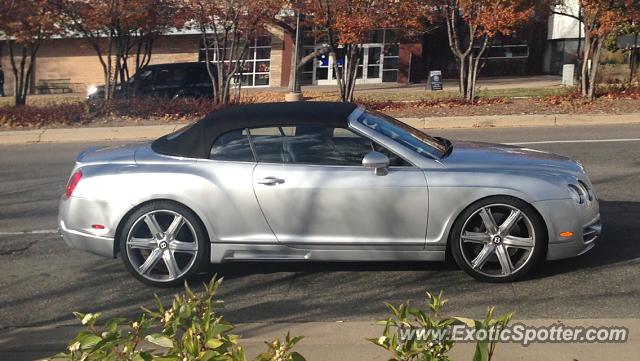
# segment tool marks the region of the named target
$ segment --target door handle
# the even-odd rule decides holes
[[[267,177],[257,181],[258,184],[267,185],[272,185],[283,184],[285,181],[286,180],[275,177]]]

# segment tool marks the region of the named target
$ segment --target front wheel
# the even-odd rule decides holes
[[[127,220],[120,235],[120,249],[121,257],[125,266],[136,278],[144,283],[157,287],[173,287],[194,276],[207,258],[209,250],[209,243],[207,235],[197,216],[189,209],[177,203],[166,201],[156,201],[148,204],[135,211]]]
[[[467,208],[456,221],[452,230],[450,242],[452,254],[456,262],[466,273],[479,280],[487,282],[507,282],[517,280],[529,272],[542,257],[546,249],[546,242],[547,238],[544,224],[541,218],[529,204],[516,198],[508,197],[492,197],[478,201]]]

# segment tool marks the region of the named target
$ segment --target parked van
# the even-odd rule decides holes
[[[127,86],[129,94],[138,97],[156,97],[172,99],[181,98],[189,98],[212,97],[212,83],[206,67],[206,63],[202,62],[187,62],[183,63],[157,64],[145,66],[137,76],[132,76]],[[104,85],[89,87],[87,94],[87,100],[95,100],[104,98]],[[126,97],[125,87],[117,86],[113,95],[114,98]],[[136,80],[139,84],[135,84]]]

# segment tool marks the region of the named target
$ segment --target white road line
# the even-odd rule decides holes
[[[58,233],[58,229],[47,229],[43,230],[39,230],[25,231],[5,232],[0,232],[0,236],[14,236],[18,235],[39,234],[53,234]]]
[[[522,142],[508,143],[504,144],[511,145],[522,145],[545,144],[550,144],[573,143],[592,143],[615,142],[631,142],[640,141],[640,138],[623,138],[619,139],[601,139],[579,140],[567,140],[545,141]]]

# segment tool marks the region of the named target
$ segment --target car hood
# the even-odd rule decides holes
[[[549,171],[561,171],[571,173],[583,173],[582,166],[577,162],[567,157],[547,152],[508,145],[478,142],[462,141],[454,141],[452,151],[441,161],[444,165],[455,167],[488,168],[511,169],[528,169],[532,168]]]

